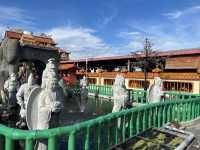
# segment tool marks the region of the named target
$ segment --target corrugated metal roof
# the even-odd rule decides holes
[[[103,57],[89,58],[84,58],[76,60],[71,60],[63,62],[60,63],[65,63],[82,62],[86,62],[86,59],[91,62],[94,61],[99,61],[114,60],[129,59],[140,56],[140,57],[144,57],[144,54],[134,55],[128,54],[130,55],[116,56]],[[194,48],[192,49],[185,49],[179,50],[163,51],[155,51],[155,53],[150,55],[151,57],[151,55],[162,56],[172,56],[185,55],[189,55],[200,54],[200,48]]]

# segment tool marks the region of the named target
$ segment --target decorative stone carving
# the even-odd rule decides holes
[[[26,124],[25,120],[26,116],[26,111],[28,98],[31,92],[34,88],[38,87],[38,85],[36,85],[36,82],[34,78],[32,73],[31,73],[28,78],[28,82],[21,85],[16,95],[17,101],[17,102],[20,106],[20,113],[21,121],[17,123],[19,123],[22,125],[17,125],[19,126],[23,126],[22,124]]]
[[[8,105],[11,106],[15,106],[17,105],[16,94],[19,88],[19,84],[17,80],[16,74],[15,73],[11,73],[9,78],[7,78],[9,79],[5,81],[4,86],[4,90],[7,95],[8,99]]]
[[[148,102],[151,103],[153,103],[160,102],[163,95],[162,86],[162,79],[161,81],[160,77],[155,77],[154,79],[154,83],[152,85],[151,84],[147,90],[147,97],[146,97]]]
[[[124,108],[126,103],[128,102],[128,92],[125,86],[125,80],[123,76],[118,74],[117,73],[113,87],[113,93],[114,105],[112,111],[113,112],[117,112]]]
[[[80,80],[80,111],[83,112],[85,111],[86,104],[88,99],[88,88],[87,90],[88,81],[86,77],[84,75],[83,79]]]

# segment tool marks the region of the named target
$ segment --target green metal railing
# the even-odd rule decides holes
[[[106,149],[114,145],[124,141],[128,138],[132,137],[140,132],[152,127],[160,127],[170,121],[184,122],[192,120],[200,116],[200,97],[197,97],[186,100],[179,100],[168,101],[152,104],[142,106],[129,109],[99,117],[98,118],[86,121],[73,125],[69,126],[37,131],[26,131],[17,129],[9,128],[3,125],[0,125],[0,135],[5,141],[5,150],[14,150],[14,143],[19,140],[25,144],[25,150],[33,150],[35,140],[42,139],[47,139],[48,143],[48,150],[55,150],[58,143],[57,139],[61,137],[68,143],[65,149],[71,150],[78,149],[78,146],[81,146],[81,149],[89,150],[89,149],[93,150]]]
[[[99,95],[108,96],[113,96],[113,91],[112,86],[108,85],[104,86],[92,84],[89,84],[88,87],[88,92],[91,93],[98,93]]]
[[[89,83],[88,88],[89,93],[98,93],[100,95],[111,97],[113,96],[113,91],[112,86],[106,85],[100,85],[90,84]],[[164,100],[174,100],[188,99],[198,97],[200,96],[199,94],[195,94],[180,92],[164,92]],[[146,92],[143,90],[137,90],[133,89],[135,90],[129,90],[129,98],[132,102],[143,103],[147,103],[146,98],[145,99]]]

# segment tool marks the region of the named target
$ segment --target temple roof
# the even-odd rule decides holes
[[[40,35],[34,35],[31,33],[23,31],[11,30],[5,32],[5,37],[8,38],[12,39],[16,39],[20,41],[20,43],[24,43],[26,44],[28,43],[30,45],[34,45],[42,47],[56,47],[56,44],[54,40],[50,37],[44,34]]]
[[[74,69],[78,69],[78,67],[76,65],[72,64],[60,64],[59,66],[59,70],[65,70]]]

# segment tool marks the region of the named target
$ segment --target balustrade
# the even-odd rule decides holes
[[[197,118],[200,114],[200,101],[199,97],[191,98],[184,100],[179,100],[169,101],[146,105],[125,110],[119,112],[113,113],[90,120],[73,125],[45,130],[29,131],[22,130],[10,128],[0,124],[0,134],[4,141],[5,139],[5,150],[14,150],[14,143],[17,141],[21,141],[25,143],[25,150],[33,150],[33,147],[36,140],[41,139],[48,139],[48,150],[55,150],[57,146],[58,142],[57,140],[61,137],[67,140],[66,149],[73,150],[79,147],[86,150],[91,149],[107,149],[107,148],[124,141],[145,130],[152,127],[159,127],[171,121],[183,122],[192,120]]]

